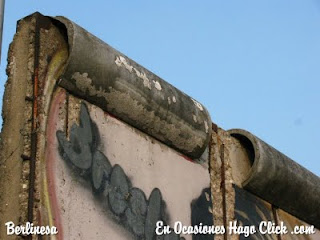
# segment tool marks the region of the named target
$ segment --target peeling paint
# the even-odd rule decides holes
[[[194,122],[197,122],[197,118],[196,115],[193,114],[193,118]]]
[[[208,133],[208,129],[209,129],[207,121],[204,121],[205,129],[206,133]]]
[[[163,124],[164,120],[155,115],[153,111],[149,112],[138,102],[130,97],[129,94],[123,93],[113,89],[109,92],[107,92],[101,87],[96,90],[96,86],[92,85],[92,79],[89,78],[87,73],[82,73],[76,72],[72,75],[72,79],[75,79],[75,83],[77,88],[82,91],[82,93],[92,96],[103,97],[108,101],[108,107],[111,109],[116,109],[119,114],[128,114],[128,117],[134,121],[138,119],[142,119],[144,120],[142,125],[149,130],[151,135],[157,135],[160,141],[165,141],[170,138],[169,135],[175,136],[175,146],[181,149],[188,149],[190,152],[197,148],[201,146],[202,142],[201,137],[194,135],[186,142],[184,138],[180,136],[182,131],[189,131],[191,130],[186,130],[187,126],[185,126],[182,129],[173,124]],[[148,119],[154,119],[151,129]],[[167,126],[161,128],[160,126]],[[131,110],[135,109],[135,111]]]
[[[162,90],[162,88],[159,82],[154,80],[153,81],[156,89],[160,91]]]
[[[151,90],[151,82],[148,78],[144,72],[141,72],[129,64],[128,63],[125,58],[121,56],[117,56],[115,62],[115,63],[118,67],[122,67],[123,66],[131,73],[134,71],[137,76],[138,77],[143,80],[143,85]],[[161,86],[157,81],[158,85],[154,80],[155,84],[155,87],[159,90],[161,90]]]
[[[62,21],[70,31],[70,35],[75,38],[68,61],[73,63],[68,64],[59,82],[59,86],[63,87],[73,94],[77,95],[111,113],[118,118],[165,143],[191,158],[196,159],[201,156],[209,141],[210,125],[211,121],[210,116],[203,105],[194,103],[190,97],[134,61],[129,58],[90,34],[72,22],[66,19]],[[72,79],[81,77],[80,74],[73,75],[75,72],[88,73],[88,78],[86,83],[81,83]],[[119,101],[123,102],[119,95],[131,99],[120,106]],[[204,119],[208,122],[209,128],[206,134],[203,124]],[[197,135],[197,141],[191,141],[194,135]],[[196,116],[198,122],[194,122],[192,114]],[[153,116],[157,116],[160,120],[156,122]],[[78,89],[81,85],[87,89]],[[82,39],[82,35],[90,36]],[[83,56],[89,57],[83,60]],[[141,113],[134,113],[139,110]],[[166,132],[163,129],[168,128]],[[112,89],[108,88],[112,85]]]
[[[191,99],[197,108],[198,107],[202,112],[203,110],[203,106],[198,102],[192,98]]]
[[[150,80],[149,80],[144,72],[140,73],[136,68],[133,68],[136,74],[139,78],[143,80],[143,85],[151,90],[151,84]]]
[[[124,57],[120,56],[118,56],[115,61],[116,65],[120,67],[123,65],[129,72],[132,72],[133,68],[133,66],[129,65]]]
[[[122,63],[119,57],[117,57],[115,61],[116,65],[119,67],[121,67]]]
[[[174,95],[172,98],[173,103],[176,103],[176,99]]]

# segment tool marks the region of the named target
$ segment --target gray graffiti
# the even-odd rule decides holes
[[[165,221],[168,217],[165,213],[165,205],[160,190],[155,188],[150,195],[148,201],[142,189],[133,187],[121,166],[116,163],[113,167],[105,155],[97,149],[99,142],[99,133],[96,126],[91,119],[86,105],[82,103],[80,111],[80,125],[74,124],[71,128],[69,141],[63,131],[57,131],[56,135],[58,140],[60,156],[70,165],[83,172],[83,176],[91,182],[93,193],[103,197],[108,204],[109,210],[114,214],[114,218],[134,235],[136,239],[147,240],[161,239],[166,240],[184,240],[178,235],[173,233],[165,236],[156,236],[155,231],[157,221]]]
[[[193,226],[198,225],[202,223],[204,225],[211,226],[214,224],[212,215],[210,212],[211,207],[212,209],[211,192],[210,188],[205,188],[204,190],[203,188],[201,195],[191,203],[191,222]],[[199,234],[191,236],[193,240],[210,240],[214,239],[214,235],[212,234]]]
[[[233,184],[235,191],[235,218],[244,226],[253,226],[257,229],[259,228],[259,224],[263,221],[272,221],[272,217],[271,213],[267,208],[265,204],[258,198],[247,191],[240,188]],[[270,240],[274,239],[272,235],[266,234],[262,234],[258,231],[255,235],[249,235],[249,237],[245,237],[242,233],[239,238],[241,240],[259,239],[264,240]]]

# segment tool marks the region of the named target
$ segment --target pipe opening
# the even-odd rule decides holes
[[[243,148],[244,150],[245,148],[246,154],[247,154],[250,165],[250,167],[252,167],[255,159],[255,154],[254,147],[252,143],[246,136],[239,134],[235,133],[231,133],[231,137],[232,136],[238,140]]]

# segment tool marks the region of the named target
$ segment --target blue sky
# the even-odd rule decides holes
[[[224,129],[239,128],[246,129],[264,140],[316,174],[320,176],[319,142],[320,130],[320,6],[319,1],[277,0],[260,1],[254,0],[204,1],[171,1],[167,0],[157,1],[109,1],[41,0],[6,0],[0,75],[0,94],[2,99],[4,84],[6,79],[5,70],[8,46],[14,34],[17,20],[36,11],[52,16],[61,15],[68,17],[115,48],[147,68],[205,105],[211,114],[212,120]]]

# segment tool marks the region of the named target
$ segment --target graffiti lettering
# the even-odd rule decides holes
[[[70,139],[68,140],[64,132],[60,131],[56,133],[59,145],[60,156],[70,165],[84,172],[83,176],[90,179],[94,194],[102,196],[107,203],[107,205],[118,221],[139,239],[152,240],[156,238],[156,223],[159,221],[165,221],[168,217],[165,212],[164,207],[164,202],[159,188],[154,188],[150,195],[148,201],[142,189],[133,187],[121,166],[116,163],[113,167],[107,158],[102,152],[98,150],[99,138],[99,133],[96,126],[91,119],[86,105],[82,103],[80,110],[80,125],[73,124],[70,133]],[[179,235],[172,233],[163,237],[158,237],[158,239],[168,240],[181,239]]]

